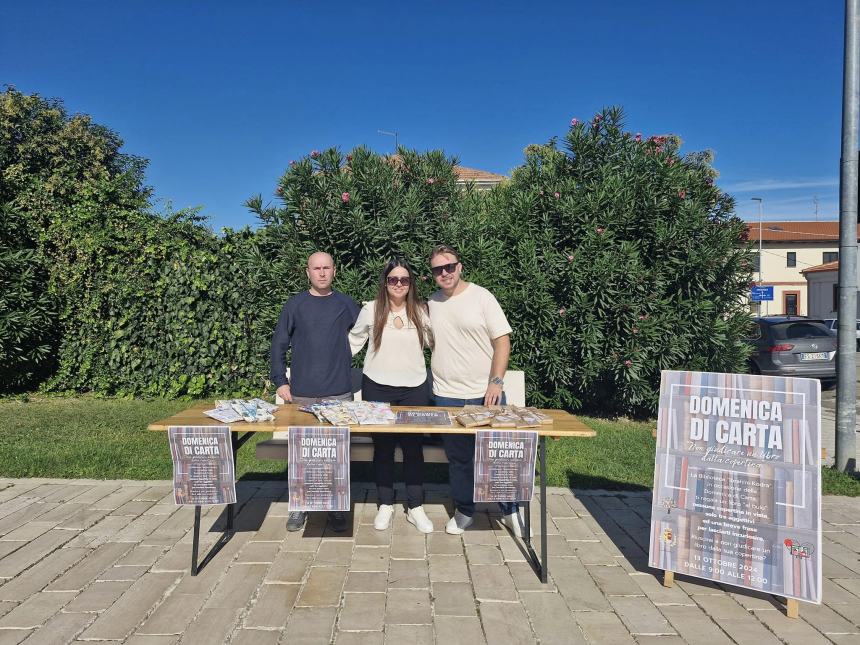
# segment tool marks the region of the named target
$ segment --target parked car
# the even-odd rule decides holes
[[[837,319],[825,319],[824,322],[827,327],[831,330],[835,336],[837,332]],[[860,351],[860,319],[856,319],[856,324],[857,351]]]
[[[770,316],[756,318],[752,336],[748,341],[754,346],[754,352],[750,357],[750,372],[754,374],[819,378],[829,382],[836,378],[836,339],[823,320],[798,316]]]

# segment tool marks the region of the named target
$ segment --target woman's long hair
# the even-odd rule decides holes
[[[387,263],[381,274],[378,291],[375,302],[375,312],[373,330],[373,342],[374,350],[378,351],[381,345],[383,330],[387,322],[390,311],[390,304],[386,281],[391,271],[395,268],[400,267],[406,269],[410,280],[410,284],[405,303],[408,320],[416,327],[419,343],[422,349],[425,345],[425,323],[427,312],[427,307],[417,294],[417,286],[414,272],[406,260],[401,258],[394,258]]]

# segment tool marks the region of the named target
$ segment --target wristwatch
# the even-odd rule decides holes
[[[489,379],[489,383],[497,385],[502,386],[504,385],[504,381],[501,377],[497,376],[495,376]]]

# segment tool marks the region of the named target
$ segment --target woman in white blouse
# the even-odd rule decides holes
[[[384,402],[394,405],[415,406],[429,406],[426,369],[423,349],[433,344],[426,305],[416,293],[414,272],[404,259],[389,260],[382,273],[376,298],[364,305],[350,334],[350,344],[354,355],[369,341],[363,369],[362,400]],[[379,508],[373,525],[379,530],[387,530],[394,512],[394,455],[396,443],[400,442],[404,460],[403,464],[408,503],[407,520],[423,533],[433,532],[433,525],[423,509],[423,462],[422,436],[418,434],[375,433],[373,437],[374,447],[374,468],[378,494]]]

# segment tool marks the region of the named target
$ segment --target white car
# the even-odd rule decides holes
[[[825,319],[824,322],[828,328],[835,336],[837,333],[837,319]],[[857,328],[856,335],[857,341],[857,348],[860,352],[860,319],[856,320]]]

